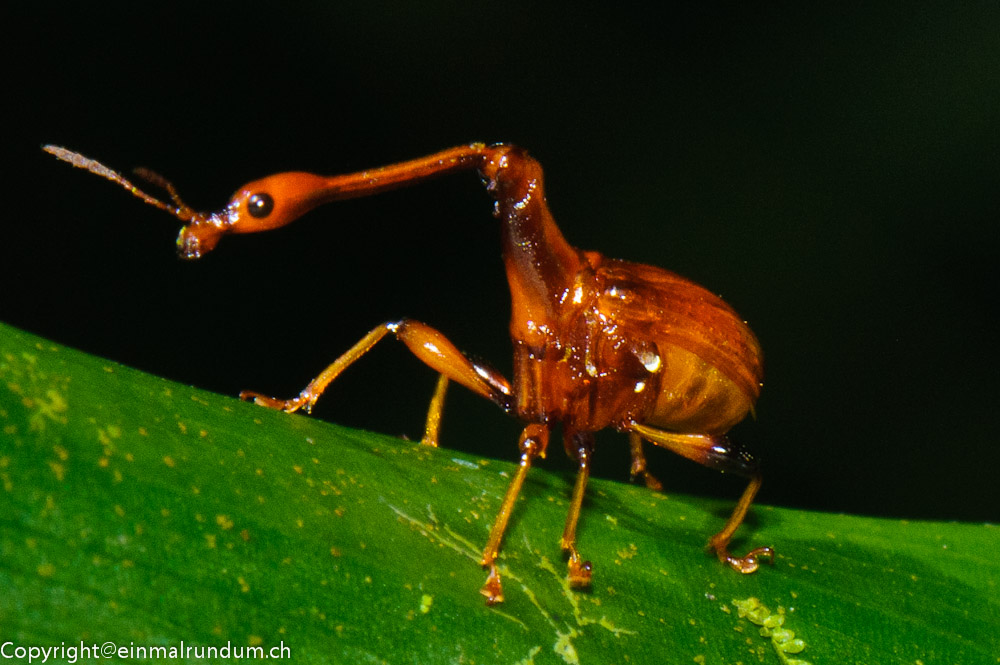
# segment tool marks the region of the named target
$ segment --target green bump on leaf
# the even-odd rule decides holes
[[[478,591],[484,580],[478,557],[514,466],[516,441],[507,459],[486,461],[462,453],[462,441],[445,441],[441,449],[289,415],[169,382],[0,326],[0,641],[24,646],[114,642],[123,645],[286,648],[294,662],[309,663],[713,663],[792,662],[806,645],[791,629],[808,635],[808,652],[822,663],[995,663],[1000,649],[1000,574],[995,563],[1000,531],[994,526],[870,519],[755,506],[734,547],[775,546],[776,562],[752,575],[738,575],[704,552],[705,541],[722,525],[742,487],[735,479],[731,497],[710,499],[652,493],[646,488],[593,479],[579,526],[580,553],[594,563],[593,589],[582,592],[569,588],[558,544],[573,478],[533,468],[516,509],[499,561],[508,602],[487,608]],[[760,605],[788,607],[784,615],[759,607],[748,614],[776,650],[732,623],[731,606],[717,598],[760,598]]]
[[[812,665],[809,661],[788,658],[788,654],[796,654],[804,650],[806,643],[801,639],[795,638],[795,633],[782,627],[785,621],[785,610],[782,606],[778,606],[778,612],[774,614],[754,596],[744,600],[733,600],[732,604],[737,607],[739,616],[760,627],[759,632],[762,637],[769,638],[781,662],[787,665]]]

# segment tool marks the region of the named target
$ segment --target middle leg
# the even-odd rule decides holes
[[[629,439],[631,458],[630,478],[632,482],[636,482],[641,478],[647,488],[657,491],[661,491],[663,487],[662,483],[647,470],[647,463],[643,448],[643,440],[640,435],[634,432],[628,432]]]

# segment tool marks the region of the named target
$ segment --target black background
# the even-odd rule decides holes
[[[748,319],[764,345],[768,372],[756,420],[739,425],[732,435],[758,448],[767,469],[763,503],[911,518],[1000,520],[998,504],[997,222],[1000,211],[1000,4],[886,3],[874,10],[843,3],[661,9],[661,16],[616,3],[441,2],[408,3],[105,3],[5,9],[4,98],[12,117],[4,128],[0,319],[69,345],[164,376],[229,395],[247,387],[287,397],[378,322],[409,315],[437,327],[462,348],[509,372],[508,297],[489,200],[472,174],[322,209],[273,234],[228,238],[204,260],[188,263],[173,256],[177,222],[106,182],[57,162],[38,149],[43,142],[66,145],[122,170],[144,165],[170,177],[194,208],[218,209],[242,182],[287,169],[334,174],[406,159],[472,140],[514,142],[528,147],[546,168],[549,202],[569,241],[578,246],[675,270],[721,294]],[[349,425],[418,438],[435,375],[389,341],[345,374],[319,403],[316,416]],[[443,445],[513,461],[518,425],[489,404],[456,388],[445,412]],[[660,451],[651,464],[671,490],[735,497],[742,484]],[[609,432],[599,439],[600,476],[624,479],[628,470],[625,437]],[[568,468],[558,448],[545,465]]]

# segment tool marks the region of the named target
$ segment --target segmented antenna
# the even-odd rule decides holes
[[[43,150],[61,160],[71,164],[75,167],[85,169],[94,174],[100,176],[117,184],[145,202],[169,213],[185,222],[192,222],[202,219],[204,215],[193,210],[180,199],[173,185],[159,174],[144,168],[135,169],[135,174],[154,185],[163,189],[168,193],[174,205],[172,206],[144,192],[119,173],[109,168],[97,161],[63,147],[52,145],[44,145]]]

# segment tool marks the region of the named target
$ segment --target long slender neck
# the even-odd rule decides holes
[[[555,306],[573,284],[582,262],[580,253],[566,242],[547,206],[541,165],[522,149],[512,146],[498,146],[480,170],[488,182],[486,186],[497,202],[495,214],[501,221],[503,256],[511,292],[513,308],[512,331],[515,335],[551,324],[556,315]]]
[[[486,181],[487,189],[496,202],[495,214],[502,223],[502,250],[513,302],[515,325],[544,326],[554,317],[554,304],[571,285],[581,265],[580,253],[567,243],[557,226],[545,202],[542,167],[525,150],[511,145],[476,143],[448,149],[428,156],[375,169],[325,178],[324,186],[313,194],[309,207],[332,201],[371,195],[457,171],[477,169]]]
[[[451,148],[423,157],[390,165],[349,174],[326,177],[324,186],[315,193],[316,205],[328,202],[371,195],[410,185],[446,174],[480,168],[495,148],[489,147],[482,143],[473,144]]]

